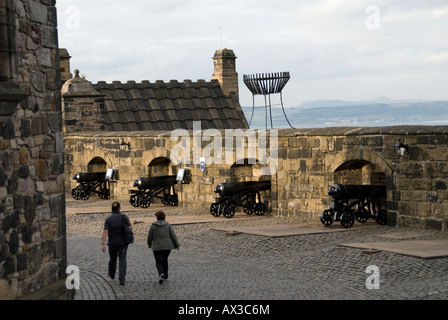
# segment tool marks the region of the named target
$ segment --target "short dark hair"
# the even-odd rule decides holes
[[[155,213],[155,215],[157,218],[157,220],[165,220],[165,213],[163,211],[159,211]]]
[[[118,202],[114,202],[112,205],[112,212],[116,213],[119,212],[120,212],[120,203]]]

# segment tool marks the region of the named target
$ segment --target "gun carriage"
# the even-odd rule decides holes
[[[75,188],[72,189],[72,197],[77,200],[89,200],[91,193],[95,193],[102,199],[110,199],[110,179],[107,175],[107,172],[79,172],[74,175],[72,179],[79,183]]]
[[[261,216],[265,214],[266,210],[266,205],[261,200],[260,192],[271,189],[271,181],[260,181],[256,182],[221,183],[213,191],[219,195],[215,198],[215,202],[211,204],[210,211],[212,215],[217,217],[222,215],[227,218],[231,218],[234,216],[236,207],[242,207],[244,212],[247,214],[254,214]]]
[[[134,190],[129,190],[130,195],[130,202],[133,206],[145,208],[149,207],[154,198],[159,198],[164,205],[178,206],[178,197],[176,193],[174,185],[177,184],[176,175],[168,175],[166,176],[140,178],[133,182],[135,183],[132,185],[138,189]]]
[[[327,226],[331,225],[334,221],[340,221],[341,225],[347,228],[352,227],[355,220],[361,223],[365,223],[370,218],[375,219],[379,225],[383,225],[387,224],[387,211],[381,208],[381,199],[386,197],[386,187],[375,185],[351,185],[335,184],[329,189],[328,193],[332,198],[329,209],[325,210],[321,213],[320,219],[323,224]]]

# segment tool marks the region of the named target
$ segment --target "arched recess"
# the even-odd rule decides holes
[[[334,172],[334,183],[339,184],[345,184],[368,185],[386,185],[386,173],[381,170],[378,166],[370,162],[363,160],[350,160],[340,165]]]
[[[388,176],[392,176],[394,171],[391,162],[382,158],[380,154],[365,148],[360,149],[347,152],[343,155],[343,161],[331,158],[326,161],[329,163],[329,172],[334,172],[345,163],[348,163],[352,161],[360,161],[366,163],[371,163]]]
[[[249,159],[245,158],[243,161],[238,161],[231,165],[230,170],[230,182],[258,181],[264,180],[271,180],[271,176],[265,175],[262,174],[261,168],[268,167],[263,165],[256,159]],[[243,162],[239,164],[238,162]]]
[[[257,159],[250,159],[246,158],[242,161],[238,161],[233,164],[230,168],[230,182],[232,183],[236,182],[257,181],[271,181],[271,175],[263,175],[263,170],[260,169],[270,167],[266,165],[262,165]],[[261,201],[265,204],[268,212],[272,211],[272,199],[271,190],[264,190],[260,192]]]
[[[87,167],[87,171],[90,172],[106,172],[107,170],[107,163],[103,158],[99,157],[95,157],[88,163]]]
[[[150,177],[159,176],[172,175],[176,175],[178,170],[177,166],[173,164],[169,158],[161,156],[154,159],[149,163],[148,168],[148,176]]]
[[[391,163],[383,158],[379,154],[367,149],[359,149],[359,150],[351,152],[345,154],[345,159],[342,163],[334,161],[330,167],[334,168],[333,173],[334,184],[363,185],[375,185],[384,186],[386,191],[394,188],[393,183],[393,168]],[[394,199],[389,199],[394,193],[387,192],[385,197],[379,198],[379,207],[376,208],[386,209],[387,205],[386,204],[387,201],[391,201]],[[392,222],[395,218],[391,220],[392,216],[388,213],[390,224],[392,225],[396,222]]]

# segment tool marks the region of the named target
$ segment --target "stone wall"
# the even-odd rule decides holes
[[[265,175],[259,162],[253,165],[236,163],[238,159],[251,159],[246,147],[244,155],[238,156],[235,147],[230,150],[233,160],[207,164],[205,171],[201,171],[197,155],[193,149],[190,155],[191,164],[176,163],[178,158],[172,156],[179,143],[180,139],[170,139],[171,132],[91,133],[79,133],[66,135],[66,190],[73,188],[77,185],[71,178],[75,173],[89,170],[89,163],[94,159],[103,159],[103,169],[114,168],[118,173],[118,180],[113,185],[112,196],[118,200],[129,201],[128,191],[136,179],[157,171],[151,165],[155,159],[174,159],[163,172],[175,173],[179,167],[188,168],[191,173],[191,183],[177,186],[180,206],[196,206],[208,208],[214,200],[214,188],[219,183],[232,181],[270,179],[272,183],[271,193],[264,196],[274,215],[299,215],[306,221],[319,221],[320,212],[328,208],[331,198],[327,195],[328,190],[334,183],[357,184],[381,184],[387,187],[387,197],[383,202],[388,211],[390,225],[413,226],[445,230],[448,213],[447,185],[448,177],[447,137],[448,127],[414,127],[287,129],[278,131],[278,170],[272,175]],[[394,146],[400,139],[410,147],[405,156],[399,157]],[[210,154],[210,143],[200,134],[201,153]],[[131,149],[122,150],[119,145],[122,140],[131,144]],[[193,147],[194,133],[188,132],[188,140]],[[221,136],[225,138],[225,131],[220,131]],[[267,139],[268,148],[271,141]]]
[[[11,114],[1,114],[0,123],[0,299],[20,299],[35,298],[50,299],[71,298],[71,293],[65,289],[66,245],[64,175],[64,141],[62,130],[58,45],[55,1],[43,0],[2,0],[0,18],[7,17],[8,32],[0,37],[1,48],[7,48],[1,52],[2,62],[9,60],[10,72],[6,80],[18,87],[24,94],[22,101],[15,100],[13,104],[5,95],[0,97],[2,109],[6,102],[13,106]],[[4,24],[0,21],[2,31]]]

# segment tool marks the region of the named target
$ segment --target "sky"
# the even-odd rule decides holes
[[[243,74],[289,72],[291,78],[282,92],[284,107],[295,107],[306,101],[331,99],[357,101],[369,100],[384,96],[394,99],[448,100],[448,2],[444,0],[320,0],[314,1],[288,0],[91,0],[57,0],[59,47],[67,49],[71,56],[71,70],[77,69],[91,82],[134,81],[207,80],[211,79],[213,71],[213,56],[216,50],[226,48],[235,51],[239,80],[240,102],[242,106],[253,106],[252,95],[243,82]],[[256,105],[264,105],[264,97],[255,96]],[[280,101],[274,94],[271,98],[274,105]]]

